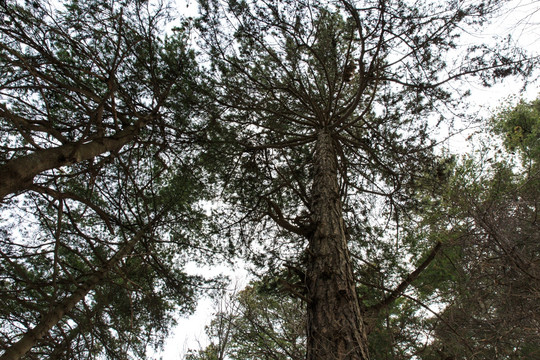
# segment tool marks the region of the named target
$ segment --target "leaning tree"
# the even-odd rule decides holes
[[[195,109],[193,90],[197,72],[192,51],[187,46],[188,28],[180,24],[165,37],[163,27],[171,20],[170,11],[164,4],[141,1],[0,1],[0,66],[3,75],[0,84],[0,194],[2,220],[0,231],[0,346],[2,359],[32,358],[105,357],[112,359],[126,358],[129,354],[143,359],[149,345],[160,346],[174,320],[174,311],[190,312],[194,306],[199,278],[186,275],[182,266],[189,258],[185,251],[189,248],[190,229],[200,225],[201,217],[196,204],[204,194],[201,179],[200,150],[192,139],[204,124],[190,122]]]
[[[368,359],[365,319],[358,294],[355,268],[359,262],[378,268],[392,265],[400,269],[396,278],[386,277],[385,284],[400,284],[396,288],[381,292],[379,304],[370,304],[379,310],[392,303],[427,264],[407,276],[407,260],[417,261],[429,251],[437,252],[437,243],[418,245],[400,233],[401,219],[419,205],[414,191],[441,167],[434,155],[434,130],[465,109],[461,106],[468,90],[457,85],[462,78],[474,76],[487,85],[506,75],[527,74],[531,69],[523,54],[503,44],[460,46],[460,37],[469,29],[478,29],[497,10],[500,3],[491,1],[471,2],[343,1],[226,1],[200,1],[201,13],[198,23],[202,50],[207,54],[208,99],[207,116],[222,128],[212,141],[227,144],[220,154],[231,164],[220,178],[225,208],[222,214],[224,233],[231,238],[231,249],[239,238],[246,254],[263,272],[285,267],[300,280],[291,291],[306,302],[307,310],[307,359]]]

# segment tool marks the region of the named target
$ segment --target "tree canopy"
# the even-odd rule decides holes
[[[489,86],[509,76],[530,76],[538,60],[510,42],[463,44],[469,31],[483,28],[504,1],[291,1],[199,0],[200,18],[179,19],[165,2],[141,0],[54,1],[0,1],[0,67],[5,75],[0,81],[0,196],[2,216],[0,247],[0,345],[4,351],[0,359],[89,357],[144,358],[148,346],[160,347],[177,314],[191,312],[206,280],[184,272],[187,261],[211,262],[243,258],[259,278],[238,295],[234,314],[219,316],[210,331],[230,330],[232,358],[385,359],[492,356],[514,350],[525,356],[533,355],[534,330],[505,338],[490,325],[535,327],[535,317],[524,321],[508,316],[507,308],[536,289],[535,207],[538,165],[538,102],[524,103],[505,110],[493,120],[493,131],[503,136],[502,145],[521,156],[519,166],[501,160],[479,169],[474,158],[464,162],[438,150],[437,131],[468,115],[466,81],[473,80]],[[223,341],[191,357],[225,358]],[[523,301],[523,314],[534,309],[534,295]],[[474,314],[473,322],[463,316],[464,310]],[[491,272],[487,281],[476,269]],[[288,320],[281,316],[284,311],[295,312]],[[442,306],[440,315],[429,306]]]
[[[415,277],[396,300],[379,310],[380,299],[393,293],[382,276],[390,274],[383,264],[372,263],[358,269],[359,293],[366,306],[364,313],[370,329],[368,337],[371,359],[535,359],[539,354],[538,287],[539,256],[538,221],[539,178],[537,153],[531,150],[538,146],[539,138],[525,136],[531,142],[521,141],[521,128],[535,129],[540,120],[537,110],[538,100],[505,106],[492,119],[484,121],[485,129],[474,136],[478,151],[455,158],[445,166],[446,181],[440,182],[437,190],[423,192],[426,199],[420,218],[404,227],[410,236],[436,238],[442,246],[421,261],[429,265],[422,269],[422,276]],[[224,359],[304,359],[303,349],[306,345],[305,328],[297,324],[305,322],[306,312],[302,297],[295,296],[297,289],[291,289],[298,281],[298,276],[285,270],[281,274],[254,282],[220,306],[207,330],[211,345],[191,355],[193,360]],[[527,150],[517,152],[517,143]]]
[[[220,178],[229,208],[221,216],[231,219],[228,234],[239,237],[250,249],[251,259],[262,273],[286,267],[300,274],[299,292],[307,307],[307,359],[368,359],[369,316],[375,317],[397,299],[426,266],[420,261],[441,247],[435,237],[408,236],[407,225],[424,205],[419,193],[444,181],[446,161],[436,157],[434,132],[449,121],[449,116],[465,115],[461,104],[469,89],[452,86],[457,81],[476,76],[487,86],[510,74],[528,74],[532,69],[523,52],[504,43],[494,47],[484,44],[461,46],[460,39],[466,30],[481,27],[497,8],[498,2],[447,3],[443,2],[319,1],[201,1],[202,14],[198,25],[210,65],[207,74],[213,90],[209,95],[207,115],[224,123],[223,142],[235,144],[228,169]],[[358,297],[357,283],[378,286],[379,297]],[[379,283],[371,283],[372,278],[365,274],[371,264],[380,277]],[[411,270],[410,262],[419,264],[417,270]]]

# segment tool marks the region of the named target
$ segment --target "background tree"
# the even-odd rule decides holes
[[[191,350],[186,359],[190,360],[253,359],[299,359],[305,359],[305,310],[301,300],[292,297],[283,289],[271,288],[261,282],[253,282],[241,291],[230,293],[218,299],[213,318],[206,328],[206,333],[211,343],[203,349],[195,351]],[[283,285],[282,278],[275,278]]]
[[[425,358],[480,359],[491,357],[495,359],[532,359],[540,355],[538,307],[540,284],[540,275],[538,206],[540,182],[539,161],[539,129],[540,123],[539,100],[505,107],[492,120],[492,132],[500,135],[501,141],[485,144],[480,157],[470,157],[454,171],[444,204],[446,209],[459,225],[455,230],[462,235],[449,244],[454,254],[448,268],[447,306],[441,316],[443,322],[435,321],[436,338]],[[515,156],[509,156],[507,151],[514,152]]]
[[[445,121],[444,108],[459,114],[463,98],[468,92],[449,85],[465,76],[477,75],[486,85],[506,75],[530,72],[531,66],[523,64],[524,56],[512,49],[478,44],[460,50],[459,60],[450,62],[464,28],[480,27],[498,6],[497,2],[454,3],[434,2],[411,4],[399,1],[330,1],[326,2],[294,1],[251,2],[247,1],[201,1],[200,32],[209,61],[208,80],[214,92],[209,94],[209,116],[222,122],[222,140],[236,146],[223,154],[231,157],[230,166],[220,180],[229,207],[221,217],[230,220],[225,227],[227,235],[239,237],[244,245],[255,244],[245,251],[262,273],[285,265],[297,270],[302,279],[307,309],[307,359],[368,359],[367,335],[357,291],[356,264],[380,264],[391,272],[380,272],[384,297],[392,295],[411,269],[406,262],[418,260],[436,244],[401,236],[402,219],[419,204],[414,194],[423,175],[437,168],[430,133]]]
[[[197,72],[192,51],[187,48],[188,27],[181,24],[167,37],[162,35],[164,26],[171,19],[169,10],[162,4],[143,1],[28,2],[2,1],[0,5],[0,65],[3,75],[0,86],[0,196],[3,200],[0,257],[0,323],[0,347],[4,352],[2,359],[18,358],[27,352],[26,358],[106,357],[110,359],[144,358],[148,346],[160,346],[174,320],[174,313],[192,311],[202,279],[184,274],[183,264],[196,256],[187,252],[202,226],[203,213],[197,203],[205,196],[199,147],[194,142],[194,136],[205,124],[191,122],[196,109],[193,94]]]

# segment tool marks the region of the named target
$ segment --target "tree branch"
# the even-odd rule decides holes
[[[281,210],[277,204],[271,200],[265,197],[265,199],[269,207],[267,214],[276,224],[286,230],[302,236],[307,236],[310,232],[309,228],[299,227],[292,224],[284,218],[283,214]]]
[[[19,191],[28,189],[32,184],[34,177],[45,171],[88,160],[104,153],[117,151],[137,136],[141,127],[145,125],[148,120],[146,117],[139,119],[135,125],[129,126],[110,137],[106,137],[85,143],[69,143],[57,147],[40,150],[28,155],[12,159],[0,166],[0,202],[5,196]]]
[[[49,332],[51,328],[57,324],[65,314],[69,313],[81,300],[83,300],[90,291],[103,280],[110,270],[118,264],[122,258],[130,252],[160,216],[159,214],[154,220],[150,222],[140,229],[133,238],[118,250],[99,270],[95,272],[82,284],[78,285],[77,289],[69,296],[59,303],[46,314],[43,317],[39,324],[26,332],[22,338],[12,345],[0,356],[0,360],[16,360],[21,359],[24,355],[30,351],[33,346]]]
[[[28,189],[41,193],[46,194],[53,197],[57,199],[64,199],[68,198],[84,204],[94,210],[105,223],[107,227],[111,234],[114,234],[114,230],[111,224],[111,217],[116,223],[120,223],[118,219],[109,214],[91,201],[78,195],[71,192],[62,192],[46,187],[37,185],[33,185]]]
[[[439,251],[441,247],[441,242],[437,242],[435,246],[431,251],[426,259],[419,265],[417,269],[408,275],[387,297],[380,302],[367,308],[368,311],[379,312],[379,311],[393,303],[396,299],[402,295],[405,290],[420,274],[434,259],[436,255]]]

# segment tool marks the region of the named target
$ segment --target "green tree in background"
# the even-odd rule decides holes
[[[300,300],[283,291],[276,291],[261,282],[253,282],[243,290],[222,296],[216,304],[216,311],[211,322],[206,328],[206,332],[210,340],[210,345],[198,351],[191,351],[186,360],[235,359],[300,360],[305,358],[305,328],[306,319],[304,307]]]
[[[492,131],[500,136],[500,142],[491,142],[483,148],[480,157],[471,157],[454,170],[444,204],[446,210],[459,225],[456,230],[461,236],[452,243],[455,255],[445,269],[451,276],[446,296],[448,304],[436,325],[435,340],[431,347],[432,355],[424,358],[429,359],[449,358],[456,359],[533,359],[540,356],[540,320],[539,316],[540,272],[540,226],[538,218],[538,207],[540,196],[539,148],[540,140],[538,133],[540,123],[539,100],[529,102],[524,101],[501,110],[492,120]],[[512,157],[506,151],[516,153]]]
[[[505,137],[504,144],[507,150],[513,152],[517,150],[526,169],[526,173],[529,177],[534,175],[534,166],[537,166],[540,158],[540,145],[539,141],[540,135],[540,98],[529,103],[522,101],[515,106],[510,106],[506,109],[501,110],[498,116],[493,119],[494,132]]]
[[[209,1],[200,1],[202,15],[198,23],[208,61],[207,81],[213,90],[208,99],[208,115],[222,124],[221,141],[236,145],[222,154],[230,157],[230,165],[220,178],[225,200],[229,207],[220,215],[225,223],[224,235],[237,239],[260,273],[290,268],[300,274],[300,293],[305,299],[307,315],[307,359],[368,359],[368,314],[362,312],[364,305],[381,312],[395,301],[421,271],[414,273],[409,263],[420,264],[438,245],[435,239],[407,236],[402,226],[421,204],[416,193],[441,163],[433,153],[434,142],[432,132],[447,121],[445,113],[461,114],[467,87],[451,86],[465,77],[477,76],[488,85],[509,74],[529,74],[532,68],[522,53],[502,43],[494,47],[483,44],[457,48],[464,29],[478,29],[500,4],[496,2],[457,3],[453,2],[355,1]],[[376,296],[358,297],[357,282],[377,285]],[[450,60],[459,51],[458,60]]]

